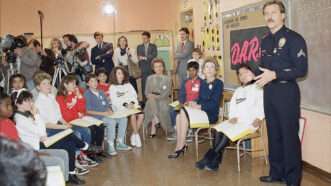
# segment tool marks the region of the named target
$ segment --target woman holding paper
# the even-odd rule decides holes
[[[196,102],[190,102],[187,109],[191,109],[197,112],[203,112],[206,113],[201,115],[207,115],[209,121],[205,121],[210,123],[214,123],[218,121],[219,109],[219,104],[222,96],[223,88],[223,82],[217,78],[219,66],[218,62],[214,58],[210,58],[205,61],[202,68],[206,79],[203,80],[200,85],[198,101]],[[189,122],[187,114],[185,110],[181,109],[180,113],[177,117],[176,120],[177,138],[177,142],[175,150],[172,154],[168,155],[168,158],[177,158],[186,151],[188,147],[186,143],[186,134],[189,126]]]
[[[254,82],[254,74],[247,65],[243,65],[238,68],[237,72],[239,80],[242,86],[236,89],[230,103],[229,117],[230,119],[219,124],[214,127],[218,132],[215,137],[215,142],[214,147],[209,150],[201,160],[196,163],[196,167],[200,169],[217,170],[223,154],[224,148],[228,145],[229,141],[235,141],[248,134],[254,132],[259,126],[264,117],[263,100],[263,90],[257,86]]]
[[[89,172],[86,168],[85,170],[77,169],[75,165],[75,161],[76,157],[75,152],[76,149],[87,150],[88,144],[83,142],[74,135],[69,135],[63,138],[46,148],[46,145],[41,144],[43,143],[45,144],[48,139],[46,131],[45,122],[41,118],[36,108],[33,104],[32,98],[32,94],[23,88],[22,90],[15,92],[12,96],[13,101],[15,109],[14,119],[16,123],[16,127],[20,138],[23,142],[29,144],[34,149],[39,151],[41,149],[64,149],[68,153],[69,159],[69,180],[76,184],[81,184],[86,183],[77,177],[77,175],[82,175]]]
[[[129,74],[124,68],[120,66],[116,66],[112,71],[110,75],[110,79],[111,85],[109,91],[110,99],[112,104],[112,108],[114,112],[118,112],[127,111],[130,109],[136,109],[140,108],[139,102],[137,96],[136,90],[134,88],[129,82]],[[139,134],[139,130],[142,124],[144,116],[143,113],[138,113],[129,116],[130,121],[133,131],[133,132],[130,138],[131,145],[140,148],[142,145],[141,140]],[[119,138],[119,143],[125,144],[124,143],[124,139]]]

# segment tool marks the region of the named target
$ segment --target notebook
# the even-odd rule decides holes
[[[221,123],[214,126],[212,127],[219,132],[221,132],[228,137],[231,141],[235,141],[246,136],[246,135],[254,133],[256,130],[255,128],[251,126],[246,124],[240,123],[233,124],[227,121],[225,121]]]
[[[69,135],[74,132],[73,131],[72,129],[67,129],[65,130],[60,132],[52,136],[48,137],[47,138],[44,142],[43,140],[43,143],[46,148],[49,147],[60,140]]]
[[[199,109],[195,109],[190,107],[185,106],[184,109],[185,112],[188,118],[189,122],[190,128],[208,128],[209,126],[209,122],[208,115],[203,111]]]
[[[76,119],[71,121],[70,124],[82,127],[89,127],[93,125],[99,126],[104,123],[103,122],[103,121],[90,116],[84,116],[84,117]]]

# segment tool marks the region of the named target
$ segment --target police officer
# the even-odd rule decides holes
[[[264,107],[267,125],[269,145],[269,152],[270,170],[269,175],[260,177],[260,181],[265,182],[286,182],[287,185],[300,185],[302,175],[301,154],[301,144],[298,134],[299,128],[300,106],[300,91],[296,79],[305,76],[308,68],[307,61],[307,52],[305,40],[297,33],[289,29],[284,26],[285,14],[285,8],[283,2],[275,0],[266,3],[263,7],[263,14],[268,27],[270,31],[262,40],[261,49],[262,54],[261,67],[262,74],[256,77],[258,86],[264,87]]]

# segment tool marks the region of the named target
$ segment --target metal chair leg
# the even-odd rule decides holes
[[[198,153],[198,145],[199,147],[198,134],[199,130],[196,130],[194,134],[195,136],[195,143],[196,157],[197,162],[199,160]]]
[[[238,172],[240,172],[240,145],[241,141],[240,139],[237,143],[237,160]]]

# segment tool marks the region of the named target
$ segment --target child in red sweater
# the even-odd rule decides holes
[[[19,138],[17,130],[15,125],[13,121],[12,121],[8,118],[11,117],[13,113],[13,109],[11,100],[9,96],[4,93],[0,92],[0,135],[12,140],[17,141],[19,140]]]
[[[64,120],[69,123],[71,121],[76,119],[81,118],[86,115],[86,101],[83,95],[83,90],[77,87],[77,82],[76,76],[72,75],[67,75],[62,81],[56,99],[60,107],[61,113]],[[82,127],[73,126],[74,131],[78,133],[78,136],[82,138],[84,142],[88,142],[92,146],[91,150],[98,152],[103,150],[98,147],[102,146],[104,135],[104,125],[98,126],[94,125],[86,129]]]

